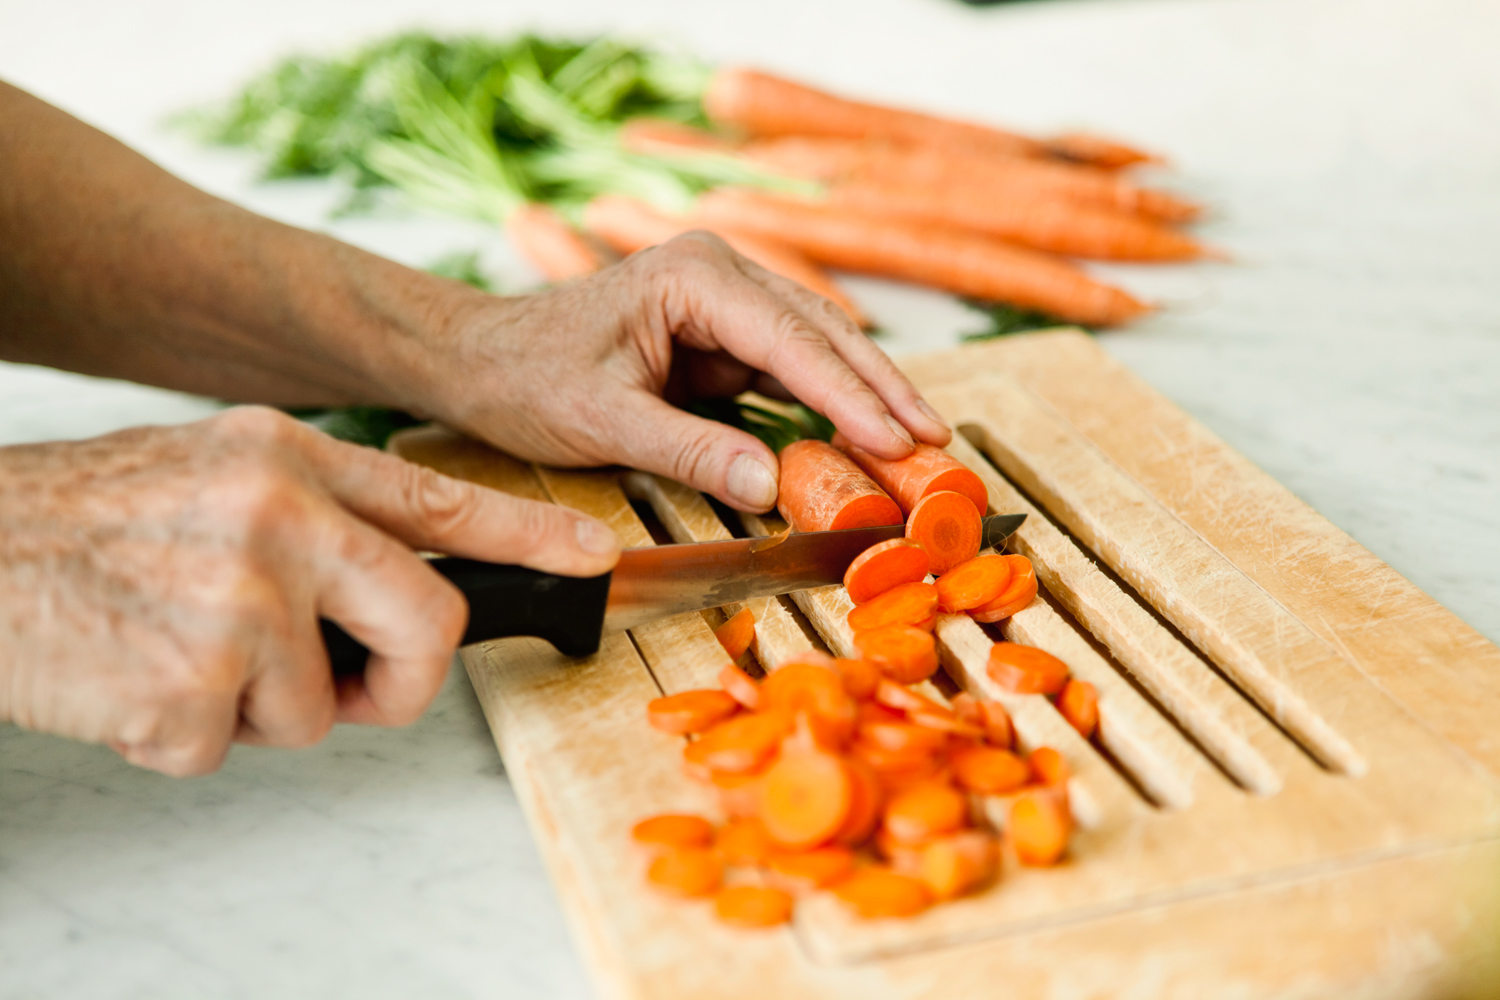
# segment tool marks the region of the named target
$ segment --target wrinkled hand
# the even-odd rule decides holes
[[[0,721],[111,745],[134,763],[180,776],[216,769],[232,741],[291,746],[316,742],[336,720],[401,725],[417,718],[439,689],[467,619],[462,596],[411,550],[413,546],[573,575],[593,575],[611,568],[618,554],[616,538],[604,525],[562,507],[526,501],[447,478],[372,450],[339,443],[269,409],[239,408],[190,426],[132,430],[85,442],[0,448]],[[318,617],[334,619],[373,651],[364,677],[333,681],[318,631]]]
[[[914,438],[937,445],[947,444],[951,432],[885,355],[831,302],[748,261],[710,233],[687,233],[585,279],[521,299],[475,298],[450,319],[433,352],[420,407],[523,458],[561,465],[623,464],[669,476],[712,494],[739,510],[766,511],[777,494],[777,463],[769,448],[750,434],[678,409],[693,398],[735,395],[750,388],[783,398],[794,397],[826,416],[853,442],[882,457],[899,458],[911,452]]]

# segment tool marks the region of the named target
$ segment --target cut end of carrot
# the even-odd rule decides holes
[[[734,698],[724,691],[703,689],[687,691],[653,700],[647,705],[648,721],[653,728],[675,735],[704,732],[735,714],[740,706]]]
[[[693,898],[711,895],[718,889],[722,876],[722,865],[711,850],[696,848],[676,848],[659,855],[651,864],[647,873],[648,882],[655,888],[670,895]]]
[[[743,885],[721,889],[715,897],[715,911],[718,919],[725,923],[742,928],[760,928],[776,926],[789,921],[793,907],[793,899],[790,894],[778,889],[749,885]]]
[[[1069,670],[1066,664],[1051,654],[1037,648],[1009,642],[998,642],[991,648],[987,669],[990,678],[1006,690],[1019,694],[1034,694],[1055,695],[1061,691],[1069,678]]]
[[[921,844],[936,837],[951,833],[965,825],[968,815],[968,802],[965,796],[946,784],[933,782],[923,784],[896,796],[886,805],[884,827],[896,841],[907,844]]]
[[[848,625],[856,632],[867,631],[893,625],[919,626],[935,615],[939,604],[939,588],[924,582],[914,582],[901,584],[852,609],[847,616]]]
[[[987,489],[978,475],[966,468],[955,468],[939,474],[930,481],[925,490],[926,494],[941,492],[955,492],[968,498],[982,516],[989,506]]]
[[[1024,865],[1036,867],[1055,865],[1066,851],[1071,828],[1071,818],[1061,797],[1044,791],[1022,793],[1012,805],[1006,830],[1006,835],[1018,860]]]
[[[705,848],[714,842],[714,827],[704,818],[690,814],[660,814],[640,821],[632,828],[631,836],[636,843],[653,848]]]
[[[991,623],[1002,620],[1028,607],[1038,593],[1038,584],[1034,568],[1026,557],[1018,555],[1005,555],[1004,559],[1010,564],[1011,576],[1004,591],[992,601],[969,610],[970,616],[977,622]]]
[[[854,603],[863,604],[900,585],[923,581],[929,571],[930,562],[926,549],[908,538],[897,538],[878,543],[855,558],[846,571],[844,578],[844,585]]]
[[[951,760],[954,776],[961,786],[977,794],[996,795],[1009,794],[1023,788],[1032,778],[1031,769],[1026,762],[1010,751],[987,746],[975,746],[954,752]]]
[[[832,754],[817,752],[784,753],[767,772],[761,786],[762,800],[761,819],[773,842],[787,850],[806,850],[827,843],[842,827],[848,815],[852,794],[848,772],[842,760]]]
[[[995,601],[1008,589],[1013,574],[1013,564],[1003,555],[988,554],[975,557],[957,565],[939,577],[935,587],[941,609],[950,614],[982,607]]]
[[[829,530],[839,530],[900,524],[902,520],[900,509],[890,497],[882,495],[869,495],[858,498],[845,505],[833,521]]]
[[[963,494],[950,491],[928,493],[913,508],[906,524],[906,537],[922,546],[929,556],[931,572],[940,577],[953,568],[977,556],[982,538],[982,522],[978,510],[972,501]]]
[[[891,680],[904,684],[913,684],[928,678],[936,671],[939,663],[933,634],[914,627],[896,625],[855,634],[854,641],[862,656],[873,663]]]
[[[834,895],[859,917],[871,919],[913,916],[928,908],[934,902],[930,889],[919,879],[897,873],[886,868],[872,866],[858,871],[833,888]]]

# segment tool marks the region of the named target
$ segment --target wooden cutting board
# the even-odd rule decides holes
[[[684,615],[609,638],[596,656],[572,662],[537,640],[513,639],[465,649],[462,656],[602,997],[972,998],[1433,998],[1500,997],[1500,651],[1074,331],[1021,336],[909,360],[903,366],[934,405],[961,430],[951,449],[988,482],[992,512],[1032,512],[1011,546],[1036,563],[1045,598],[1003,625],[1005,637],[1049,649],[1101,690],[1101,733],[1085,743],[1043,698],[998,692],[983,672],[990,636],[965,616],[946,617],[937,628],[946,673],[961,687],[1008,702],[1023,746],[1057,746],[1075,770],[1070,797],[1080,828],[1065,865],[1049,870],[1007,869],[996,888],[906,921],[856,921],[825,895],[801,902],[794,926],[756,933],[717,926],[708,904],[665,900],[647,891],[627,833],[634,820],[668,808],[716,814],[711,796],[680,773],[681,742],[645,726],[644,703],[662,693],[712,685],[726,658],[703,615]],[[647,502],[660,525],[678,542],[731,535],[700,494],[643,474],[534,468],[441,429],[405,432],[392,445],[402,455],[513,493],[568,505],[606,519],[629,545],[652,544],[629,499]],[[838,587],[756,602],[757,656],[768,665],[808,645],[848,652],[847,596]],[[752,534],[777,525],[747,517]]]

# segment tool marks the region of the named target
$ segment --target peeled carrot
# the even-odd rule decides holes
[[[514,211],[507,219],[505,225],[506,233],[519,252],[550,282],[560,282],[592,273],[611,263],[603,251],[571,227],[551,208],[542,204],[530,203]]]
[[[921,582],[929,571],[929,557],[922,547],[909,539],[895,538],[878,543],[856,557],[846,570],[843,582],[851,600],[858,604],[863,604],[902,584]]]
[[[831,845],[811,850],[796,852],[773,851],[768,859],[768,865],[778,884],[794,892],[804,892],[825,887],[848,876],[854,868],[854,854],[845,846]]]
[[[951,490],[926,494],[913,508],[906,522],[906,536],[921,545],[928,553],[932,571],[940,580],[961,564],[971,561],[978,555],[983,535],[982,523],[978,511],[967,497]]]
[[[806,662],[785,663],[766,677],[759,690],[764,709],[792,714],[808,714],[821,718],[841,731],[840,739],[845,738],[852,732],[857,716],[857,705],[845,689],[843,679],[836,669]]]
[[[1032,776],[1028,764],[1009,751],[986,746],[975,746],[955,751],[950,758],[954,777],[962,787],[979,794],[1007,794],[1025,786]]]
[[[743,608],[715,630],[715,635],[731,659],[738,659],[749,648],[755,637],[755,616],[749,608]]]
[[[917,625],[932,617],[939,604],[939,589],[933,585],[923,582],[902,584],[854,607],[847,615],[848,625],[857,632],[893,625]]]
[[[1051,654],[1037,648],[1010,642],[997,642],[991,649],[986,670],[990,678],[1006,690],[1021,694],[1038,694],[1053,695],[1061,692],[1069,677],[1069,670],[1066,664]]]
[[[667,851],[656,857],[648,869],[647,878],[652,886],[669,894],[690,898],[710,895],[718,888],[722,877],[722,865],[711,850],[700,848],[675,848]]]
[[[908,626],[894,625],[855,634],[854,641],[862,656],[876,665],[890,679],[905,684],[916,683],[931,676],[937,670],[938,660],[934,639],[930,633]]]
[[[1071,827],[1071,818],[1061,797],[1044,792],[1029,792],[1021,794],[1011,806],[1006,835],[1019,861],[1026,866],[1049,866],[1058,862],[1066,850]]]
[[[843,826],[849,812],[852,794],[849,773],[842,760],[834,754],[815,752],[783,753],[767,772],[761,786],[762,799],[761,818],[770,837],[778,846],[791,850],[806,850],[828,842]]]
[[[934,837],[950,833],[964,826],[968,816],[968,802],[965,796],[948,785],[936,782],[927,782],[896,796],[886,805],[884,826],[897,841],[909,844],[920,844]]]
[[[1003,705],[995,701],[977,699],[963,691],[952,699],[953,710],[962,719],[982,729],[987,743],[999,749],[1008,750],[1014,746],[1014,729],[1010,718]]]
[[[715,911],[718,918],[725,923],[745,928],[759,928],[779,925],[790,919],[793,905],[792,897],[782,890],[752,885],[741,885],[722,889],[715,895]]]
[[[879,822],[883,805],[884,793],[878,776],[866,761],[856,755],[849,755],[843,760],[850,779],[851,796],[849,810],[843,825],[834,836],[834,841],[848,847],[857,846],[866,840]]]
[[[1071,678],[1064,687],[1058,699],[1057,706],[1060,713],[1085,739],[1090,739],[1097,729],[1099,722],[1099,709],[1097,689],[1090,683]]]
[[[710,228],[720,225],[781,238],[826,266],[906,280],[978,299],[1001,301],[1045,312],[1068,321],[1099,326],[1122,324],[1148,311],[1149,307],[1117,288],[1097,282],[1069,262],[1041,252],[1009,244],[988,235],[890,218],[871,218],[867,213],[753,192],[724,188],[701,196],[693,218]]]
[[[906,722],[873,722],[860,726],[858,739],[871,745],[895,752],[911,751],[912,753],[935,754],[944,750],[948,741],[948,734],[941,730]]]
[[[948,491],[959,493],[971,500],[980,515],[988,509],[988,492],[981,479],[957,459],[945,451],[932,445],[918,444],[910,456],[895,460],[882,459],[853,444],[840,433],[835,433],[832,443],[850,456],[861,469],[896,501],[908,517],[923,498],[935,492]]]
[[[933,902],[931,891],[921,880],[877,866],[871,866],[857,871],[831,889],[837,898],[862,918],[909,917],[926,910]]]
[[[639,821],[632,829],[631,835],[634,842],[654,848],[704,848],[714,841],[714,828],[708,821],[699,816],[688,814],[662,814]]]
[[[950,614],[975,608],[991,603],[1005,591],[1011,578],[1012,566],[1004,555],[987,554],[974,557],[953,567],[938,578],[935,588],[943,611]]]
[[[907,713],[935,710],[941,710],[943,706],[920,693],[909,688],[893,679],[882,679],[875,690],[875,700],[880,704],[892,709]]]
[[[839,673],[846,692],[857,701],[863,701],[873,696],[875,690],[882,677],[878,667],[864,660],[839,659],[835,661],[835,668]]]
[[[1050,747],[1040,747],[1028,754],[1027,765],[1034,781],[1048,787],[1060,787],[1065,786],[1072,772],[1065,759],[1058,751]]]
[[[697,763],[713,770],[741,774],[757,770],[776,750],[779,743],[791,730],[792,720],[783,712],[760,712],[732,718],[713,727],[685,749],[683,757],[691,763]]]
[[[647,705],[648,721],[653,728],[676,735],[703,732],[733,715],[739,708],[738,702],[726,692],[708,689],[687,691],[653,700]]]
[[[1011,578],[1004,591],[991,602],[972,609],[968,612],[975,621],[989,623],[999,621],[1027,608],[1036,597],[1038,586],[1034,568],[1026,557],[1012,554],[1004,555],[1012,571]]]
[[[927,885],[937,899],[943,900],[956,898],[979,887],[993,877],[998,867],[998,850],[994,836],[981,831],[967,830],[937,839],[921,848],[915,874]]]
[[[721,808],[729,816],[735,819],[752,818],[758,816],[760,805],[760,782],[762,774],[757,771],[738,774],[713,770],[710,774],[709,780],[716,790]]]
[[[777,501],[778,512],[798,531],[819,531],[901,524],[902,517],[899,507],[846,456],[828,443],[813,439],[803,439],[787,445],[780,453],[780,490]]]

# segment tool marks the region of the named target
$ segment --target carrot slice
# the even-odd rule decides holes
[[[1086,739],[1092,738],[1099,724],[1099,709],[1097,689],[1090,683],[1070,678],[1062,690],[1057,703],[1058,710],[1069,723]]]
[[[857,716],[857,726],[872,722],[901,722],[907,718],[904,712],[886,706],[877,701],[872,700],[861,703]]]
[[[922,842],[958,829],[965,825],[968,817],[968,801],[964,795],[946,784],[929,782],[910,789],[894,797],[886,806],[884,826],[897,841],[910,844]]]
[[[998,867],[998,847],[994,837],[982,831],[970,830],[956,833],[936,840],[921,848],[916,874],[940,900],[955,898],[973,890],[992,878]]]
[[[788,850],[804,850],[826,843],[841,829],[849,813],[852,795],[850,775],[842,760],[832,754],[816,752],[783,753],[767,772],[761,786],[761,818],[773,842]]]
[[[902,584],[921,582],[929,571],[929,556],[920,545],[906,538],[895,538],[878,543],[856,557],[846,571],[843,582],[851,600],[858,604],[863,604]]]
[[[733,715],[739,710],[739,703],[724,691],[708,689],[686,691],[653,700],[647,705],[648,721],[652,727],[664,732],[679,735],[704,732]]]
[[[835,434],[832,443],[844,451],[883,489],[893,498],[908,517],[923,498],[935,492],[952,491],[968,497],[981,515],[988,509],[988,492],[981,479],[956,458],[944,450],[928,444],[918,444],[912,454],[903,459],[889,460],[878,457],[855,445],[841,434]]]
[[[976,746],[955,751],[949,758],[955,780],[967,790],[982,794],[1007,794],[1023,787],[1031,780],[1032,773],[1027,763],[1010,751],[983,746]]]
[[[792,719],[783,712],[761,712],[732,718],[710,729],[683,751],[685,760],[719,771],[741,774],[756,770],[776,751],[781,740],[791,731]]]
[[[928,553],[931,572],[940,577],[959,565],[978,556],[983,532],[980,514],[970,499],[962,494],[950,491],[928,493],[913,508],[906,522],[906,537],[920,544]]]
[[[972,609],[968,612],[975,621],[989,623],[997,622],[1018,612],[1028,606],[1036,596],[1038,589],[1034,568],[1026,557],[1012,554],[1004,557],[1010,564],[1012,575],[1004,591],[989,603]]]
[[[714,849],[724,864],[734,866],[754,867],[764,864],[772,851],[773,845],[761,821],[753,818],[737,818],[718,830],[713,841]]]
[[[942,709],[917,711],[908,714],[908,720],[914,725],[948,734],[969,740],[979,740],[984,738],[985,732],[981,727],[962,720],[952,711]]]
[[[940,590],[936,586],[923,582],[902,583],[851,609],[847,616],[848,623],[855,632],[866,631],[893,625],[915,626],[933,617],[938,606]]]
[[[871,866],[858,871],[834,887],[832,892],[859,917],[867,918],[909,917],[921,912],[933,903],[931,891],[921,880],[878,866]]]
[[[777,883],[794,892],[803,892],[825,887],[848,876],[854,868],[854,854],[846,847],[833,845],[802,852],[789,852],[773,851],[768,860],[768,866],[775,875]]]
[[[899,507],[845,455],[826,442],[814,439],[803,439],[787,445],[780,453],[780,490],[777,501],[778,510],[795,530],[806,532],[901,524],[902,518]]]
[[[790,918],[794,901],[789,894],[779,889],[750,885],[741,885],[721,889],[715,897],[715,913],[721,921],[738,927],[759,928],[774,926],[784,923]]]
[[[1057,863],[1065,852],[1071,827],[1071,818],[1061,797],[1047,793],[1027,792],[1017,797],[1010,810],[1006,833],[1018,860],[1026,866],[1049,866]]]
[[[991,648],[987,669],[989,677],[1003,688],[1014,693],[1055,695],[1060,692],[1070,676],[1067,665],[1051,654],[1037,648],[1010,642],[998,642]]]
[[[640,844],[656,848],[704,848],[714,841],[713,825],[701,817],[689,814],[660,814],[640,821],[631,829],[632,840]]]
[[[852,734],[857,714],[857,706],[844,687],[844,681],[836,669],[807,662],[792,662],[784,665],[769,675],[762,684],[760,690],[762,706],[766,710],[808,714],[814,717],[810,722],[816,736],[827,737],[819,742],[843,743]]]
[[[711,850],[700,848],[676,848],[669,850],[655,858],[647,872],[648,881],[654,887],[668,894],[691,898],[710,895],[718,888],[722,877],[722,865]]]
[[[946,613],[956,613],[989,604],[1006,591],[1012,575],[1012,567],[1005,555],[987,554],[972,558],[954,567],[939,577],[936,586],[941,609]]]
[[[1012,749],[1014,745],[1014,726],[1003,705],[993,700],[978,700],[964,691],[954,697],[952,703],[955,713],[963,720],[982,729],[986,742],[999,749]]]
[[[854,641],[862,656],[873,663],[890,679],[907,684],[916,683],[930,677],[939,666],[935,642],[932,634],[913,627],[897,625],[855,634]]]
[[[1065,760],[1059,752],[1049,747],[1039,747],[1027,757],[1027,763],[1033,780],[1047,787],[1063,787],[1071,775],[1071,771]]]
[[[710,772],[710,781],[717,792],[721,808],[729,816],[736,819],[757,816],[760,808],[760,787],[761,773],[734,774],[725,772]]]
[[[760,688],[758,682],[735,664],[728,664],[719,671],[718,680],[722,688],[743,707],[752,711],[758,708],[760,701]]]
[[[868,661],[862,660],[838,659],[835,663],[835,668],[839,673],[846,692],[852,697],[862,702],[872,697],[876,688],[882,677],[878,667]]]
[[[859,729],[860,741],[897,753],[908,751],[935,754],[945,750],[949,737],[944,731],[904,722],[867,723]]]
[[[886,678],[881,681],[876,689],[874,697],[876,702],[889,708],[906,713],[934,710],[941,710],[943,706],[921,694],[892,679]]]
[[[880,818],[884,795],[882,785],[875,771],[861,758],[856,755],[848,755],[843,759],[850,779],[851,799],[848,814],[843,825],[834,837],[834,842],[850,847],[861,845],[874,830]]]
[[[755,637],[755,617],[749,608],[743,608],[715,630],[715,635],[731,659],[738,659],[749,648]]]

